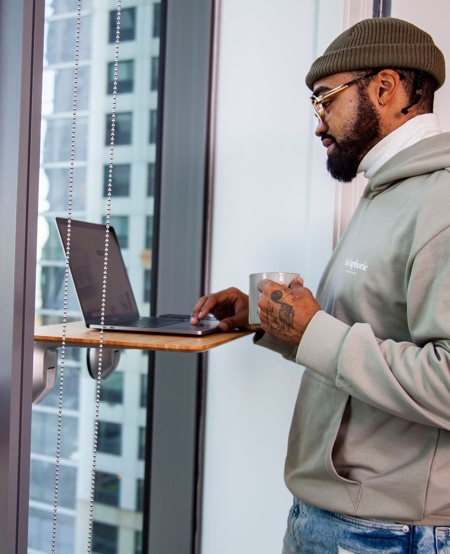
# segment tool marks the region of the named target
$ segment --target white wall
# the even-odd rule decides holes
[[[342,16],[342,2],[334,0],[222,0],[219,66],[212,274],[212,291],[234,285],[246,291],[249,273],[260,271],[297,271],[303,275],[308,286],[315,290],[320,273],[331,252],[335,186],[325,171],[325,150],[313,133],[315,124],[304,79],[312,60],[338,32]],[[202,554],[273,554],[280,551],[291,497],[282,481],[288,431],[302,369],[265,350],[254,346],[248,337],[212,351],[209,356],[206,456]],[[322,21],[320,34],[316,29],[316,20]]]

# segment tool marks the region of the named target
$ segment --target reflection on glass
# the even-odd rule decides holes
[[[155,179],[155,148],[158,100],[160,16],[160,0],[130,0],[121,12],[121,39],[113,172],[111,177],[112,191],[111,223],[117,232],[139,308],[144,313],[150,309]],[[142,516],[144,489],[148,355],[138,351],[122,351],[119,369],[101,384],[100,413],[92,545],[94,553],[142,554]],[[77,0],[46,0],[46,39],[44,59],[41,142],[36,324],[41,325],[61,323],[64,298],[65,262],[54,218],[67,215],[69,193]],[[77,94],[76,140],[72,181],[72,218],[102,223],[106,213],[110,166],[111,123],[117,7],[115,0],[83,0]],[[96,394],[96,382],[89,377],[86,366],[86,349],[65,348],[60,477],[56,553],[61,554],[84,554],[87,548]],[[50,553],[51,546],[59,393],[58,384],[41,403],[33,407],[29,526],[29,554]],[[77,298],[70,282],[68,300],[68,321],[81,319]]]
[[[119,506],[120,492],[120,475],[98,471],[96,474],[96,488],[94,497],[96,502],[112,506]]]

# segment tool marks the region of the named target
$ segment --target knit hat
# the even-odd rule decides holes
[[[388,17],[367,19],[359,22],[345,31],[334,40],[321,56],[314,61],[309,72],[306,77],[306,84],[312,91],[314,82],[319,79],[336,73],[367,69],[400,68],[421,70],[431,75],[437,82],[438,88],[442,86],[445,80],[445,61],[442,52],[437,48],[429,34],[407,21]]]

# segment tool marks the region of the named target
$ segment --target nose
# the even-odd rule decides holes
[[[319,137],[329,129],[329,128],[325,120],[321,118],[316,118],[317,120],[317,126],[315,131],[315,135],[318,137]]]

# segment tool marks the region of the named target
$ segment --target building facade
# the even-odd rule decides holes
[[[76,0],[47,0],[41,136],[41,165],[39,191],[39,215],[36,324],[44,325],[63,321],[65,262],[54,218],[68,216],[69,188],[73,189],[71,218],[103,223],[107,215],[108,189],[111,193],[111,224],[116,229],[139,308],[144,314],[149,312],[152,261],[160,35],[160,2],[152,0],[124,1],[120,10],[120,32],[114,148],[112,153],[111,137],[117,29],[117,4],[110,0],[84,0],[80,13],[75,132],[75,147],[71,153],[74,104],[74,64],[78,13]],[[141,552],[142,540],[148,361],[147,354],[140,351],[123,351],[118,369],[101,385],[92,536],[92,551],[104,554]],[[88,375],[84,349],[67,348],[64,365],[63,407],[56,543],[56,551],[61,554],[76,554],[87,551],[96,395],[96,382]],[[29,533],[28,553],[33,554],[50,552],[53,523],[56,440],[60,389],[56,386],[42,403],[33,407],[31,459]],[[68,302],[68,321],[82,319],[71,284]]]

